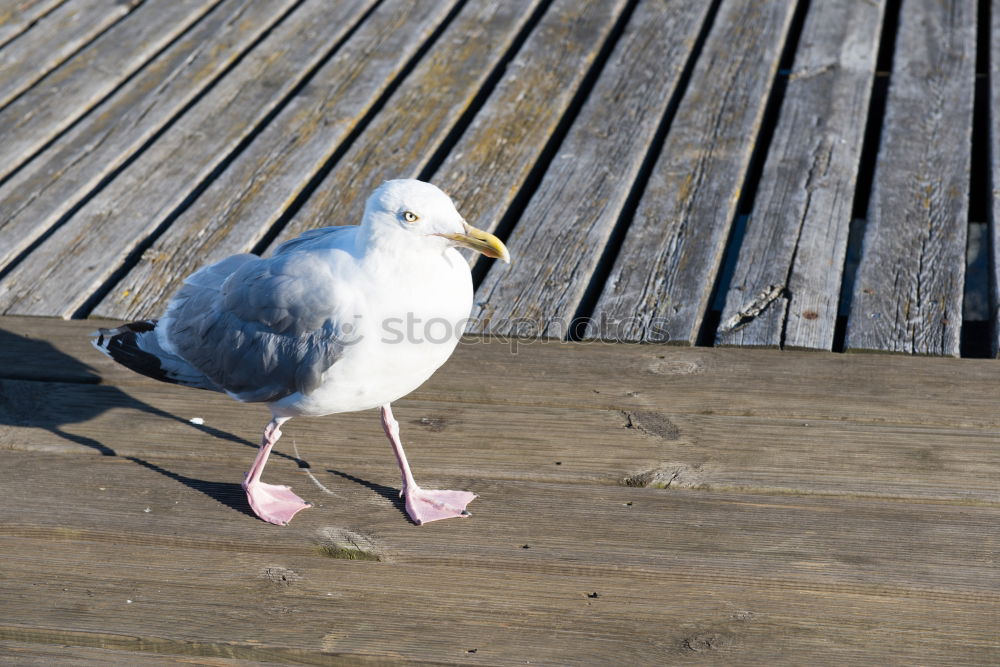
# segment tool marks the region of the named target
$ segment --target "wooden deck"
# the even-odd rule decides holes
[[[1000,664],[1000,374],[992,358],[1000,353],[1000,115],[1000,3],[992,0],[467,0],[0,0],[0,473],[0,665],[480,664]],[[235,252],[262,252],[316,225],[356,224],[366,195],[395,176],[428,179],[450,192],[469,221],[506,239],[514,264],[477,263],[473,335],[443,370],[396,409],[419,479],[478,492],[471,519],[413,527],[398,506],[396,468],[372,413],[290,422],[270,474],[317,504],[282,529],[253,518],[238,486],[267,416],[255,407],[158,384],[113,366],[89,347],[86,335],[101,321],[156,316],[187,273]]]
[[[518,347],[469,341],[431,382],[395,406],[418,476],[428,483],[477,491],[472,518],[415,527],[408,521],[396,498],[397,472],[374,412],[291,421],[269,473],[317,504],[286,527],[269,526],[251,515],[237,483],[253,452],[265,410],[138,377],[92,353],[85,335],[94,323],[6,317],[0,321],[0,438],[3,492],[0,663],[16,665],[242,664],[246,661],[323,665],[406,661],[454,664],[802,664],[989,665],[1000,662],[1000,455],[1000,416],[995,408],[1000,375],[979,360],[575,343],[539,343]]]

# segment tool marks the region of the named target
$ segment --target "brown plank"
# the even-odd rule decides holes
[[[554,484],[486,484],[474,518],[417,528],[407,524],[389,500],[357,482],[342,491],[342,498],[304,513],[285,529],[268,526],[226,504],[235,501],[216,483],[218,467],[194,462],[169,470],[203,489],[202,493],[146,465],[104,457],[82,467],[73,458],[17,454],[2,473],[11,499],[1,526],[5,601],[18,614],[0,625],[0,639],[201,656],[324,664],[351,657],[461,662],[628,663],[675,661],[701,649],[727,663],[794,664],[825,662],[871,665],[871,659],[932,664],[983,664],[996,657],[995,615],[997,574],[990,557],[998,546],[997,509],[848,499],[744,496],[736,494],[672,493],[652,489],[567,487]],[[347,535],[380,561],[325,557]],[[40,476],[54,492],[38,492]]]
[[[91,199],[74,216],[47,238],[32,254],[31,261],[19,263],[0,283],[0,309],[14,313],[71,316],[120,266],[131,250],[164,222],[256,127],[370,8],[372,0],[358,0],[336,4],[332,14],[329,4],[317,0],[302,4],[262,42],[114,180]]]
[[[588,327],[587,337],[600,339],[693,344],[697,336],[708,302],[772,84],[795,7],[795,0],[774,0],[770,2],[723,2],[651,175]]]
[[[486,341],[468,336],[445,366],[411,397],[423,400],[502,405],[666,411],[672,414],[703,414],[800,419],[830,419],[871,423],[1000,429],[994,397],[1000,393],[1000,378],[993,364],[974,359],[916,358],[901,356],[855,356],[829,353],[717,348],[684,348],[580,343]],[[154,382],[113,363],[91,347],[88,334],[98,326],[113,325],[102,321],[62,321],[46,318],[0,317],[0,376],[11,378],[156,386]]]
[[[635,10],[594,87],[508,241],[514,262],[510,267],[497,262],[477,289],[470,332],[503,334],[531,332],[560,339],[568,335],[569,326],[606,243],[613,230],[672,97],[709,5],[705,3],[641,3]]]
[[[494,66],[509,50],[539,4],[538,0],[518,0],[494,5],[473,3],[463,8],[440,38],[440,45],[430,52],[386,103],[382,113],[372,121],[325,178],[313,195],[273,242],[272,247],[315,227],[333,224],[357,224],[362,216],[365,199],[379,184],[390,178],[415,177],[445,139],[487,81]]]
[[[133,667],[277,667],[279,663],[237,660],[225,658],[210,658],[179,655],[151,654],[134,651],[121,651],[87,647],[76,645],[57,645],[12,641],[0,641],[0,661],[19,667],[106,667],[110,665],[125,665]]]
[[[235,253],[249,251],[278,219],[349,134],[355,130],[377,100],[451,10],[451,3],[389,2],[379,6],[342,47],[311,79],[308,87],[295,97],[254,141],[156,241],[132,269],[94,310],[104,316],[132,319],[160,312],[185,277],[203,265]]]
[[[69,0],[45,15],[24,39],[15,40],[0,50],[0,109],[55,68],[107,28],[138,6],[142,2],[120,2],[116,0]]]
[[[623,3],[584,3],[560,0],[547,11],[521,48],[504,76],[433,180],[456,198],[465,216],[483,228],[493,229],[524,181],[595,56]],[[271,226],[311,171],[300,167],[297,179],[287,183],[272,174],[267,180],[254,175],[266,168],[256,164],[268,157],[267,169],[298,165],[311,152],[298,145],[295,154],[267,155],[252,159],[263,136],[204,195],[172,225],[137,264],[94,310],[96,315],[126,319],[160,311],[182,278],[203,264],[237,252],[248,251]],[[322,139],[322,151],[333,151],[336,127],[328,112],[322,127],[315,130],[314,141]],[[234,177],[240,165],[257,166],[253,174]],[[221,197],[239,195],[241,205],[233,205]],[[248,192],[242,185],[252,181],[255,188]],[[301,129],[290,133],[303,141]],[[345,115],[343,100],[336,111]],[[327,224],[320,220],[313,220],[303,224]],[[220,184],[230,182],[228,194]],[[281,123],[280,117],[264,133]],[[374,91],[376,82],[365,88]]]
[[[848,414],[825,420],[679,413],[666,404],[643,410],[522,406],[437,401],[415,398],[396,402],[395,410],[415,470],[437,475],[582,484],[623,484],[763,494],[808,494],[922,499],[969,503],[1000,503],[1000,462],[996,430],[854,422]],[[211,461],[227,464],[231,481],[237,482],[251,461],[268,413],[260,406],[241,405],[225,397],[153,383],[121,387],[1,380],[0,385],[0,449],[65,454]],[[318,474],[329,468],[350,472],[369,471],[391,478],[395,466],[374,410],[315,419],[296,419],[285,426],[270,473],[284,483],[294,483],[306,498],[324,493],[305,478],[294,459],[301,458]],[[196,416],[205,423],[197,427],[188,421]]]
[[[971,0],[905,0],[902,4],[886,112],[863,246],[847,328],[846,349],[853,351],[876,351],[959,356],[968,215],[969,179],[975,75],[977,5]]]
[[[40,18],[65,1],[66,0],[5,0],[0,6],[0,48],[34,26]]]
[[[153,56],[198,20],[216,4],[218,0],[184,0],[179,2],[144,4],[103,33],[70,59],[0,111],[0,135],[6,137],[0,150],[0,179],[8,175],[142,66]]]
[[[716,345],[832,349],[847,239],[865,127],[858,119],[867,115],[885,3],[842,0],[810,5],[768,154],[716,334]]]
[[[0,267],[6,266],[61,219],[122,165],[233,63],[259,36],[265,32],[294,4],[292,0],[262,3],[226,0],[200,22],[67,132],[49,149],[43,152],[0,186]]]

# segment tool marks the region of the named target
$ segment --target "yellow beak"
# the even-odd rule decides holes
[[[483,254],[489,257],[499,259],[510,264],[509,253],[504,243],[494,235],[464,223],[465,233],[443,234],[440,235],[451,240],[460,246],[468,248]]]

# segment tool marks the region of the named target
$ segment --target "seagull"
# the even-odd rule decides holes
[[[402,493],[408,515],[416,524],[469,515],[466,506],[477,496],[467,491],[421,489],[413,478],[390,404],[423,384],[452,355],[471,313],[473,293],[469,263],[456,248],[466,248],[509,263],[509,253],[498,237],[467,224],[446,193],[429,183],[403,178],[384,182],[367,200],[361,225],[316,228],[280,245],[270,257],[237,254],[195,271],[172,297],[162,317],[95,331],[92,344],[113,360],[141,374],[166,382],[225,393],[239,401],[265,403],[273,416],[265,428],[258,453],[242,484],[253,512],[266,522],[285,526],[299,511],[311,506],[285,486],[262,483],[262,471],[287,419],[301,415],[314,416],[379,408],[382,426],[393,448],[402,477]]]

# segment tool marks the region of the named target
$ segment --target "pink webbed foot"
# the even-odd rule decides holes
[[[291,491],[289,486],[267,484],[259,481],[248,483],[244,481],[242,485],[246,492],[249,503],[255,514],[264,521],[279,525],[285,525],[301,510],[312,507],[311,503],[305,501]]]
[[[478,496],[470,492],[447,490],[426,490],[414,485],[406,488],[401,494],[405,499],[406,510],[413,521],[419,525],[433,521],[451,518],[467,517],[471,514],[464,508]]]

